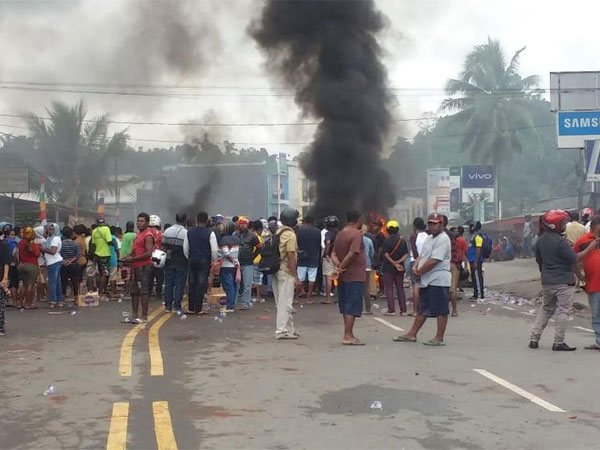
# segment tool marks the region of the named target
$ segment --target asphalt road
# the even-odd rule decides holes
[[[257,304],[249,311],[230,314],[220,323],[211,316],[181,318],[158,312],[151,323],[131,340],[132,326],[119,323],[127,304],[107,303],[72,314],[49,315],[45,308],[21,314],[9,308],[6,337],[0,339],[0,449],[95,449],[99,448],[262,449],[492,449],[573,449],[598,448],[600,425],[597,380],[600,353],[581,349],[593,341],[589,322],[578,317],[569,324],[567,343],[580,347],[576,353],[552,353],[552,328],[544,334],[540,350],[527,349],[532,306],[460,303],[460,317],[450,319],[445,347],[431,348],[418,343],[392,343],[398,328],[408,329],[413,318],[381,316],[385,301],[381,300],[374,316],[365,316],[357,322],[356,335],[368,344],[362,348],[341,346],[342,322],[335,305],[299,305],[295,318],[301,337],[296,341],[275,341],[274,332],[275,309],[272,301]],[[428,320],[419,338],[421,342],[433,337],[435,324]],[[132,343],[131,375],[120,375],[127,370],[127,333]],[[369,409],[373,400],[382,402],[382,410]],[[55,387],[54,395],[42,395],[50,383]]]

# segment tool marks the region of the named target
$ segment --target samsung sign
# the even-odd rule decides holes
[[[486,166],[462,166],[462,188],[495,188],[495,167],[491,165]]]
[[[592,140],[600,138],[600,111],[562,111],[558,113],[557,127],[558,129],[558,144],[559,148],[585,148],[585,140]]]

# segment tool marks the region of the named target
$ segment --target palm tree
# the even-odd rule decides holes
[[[37,151],[35,159],[31,163],[37,171],[46,175],[47,181],[47,195],[54,200],[69,205],[90,206],[94,205],[94,192],[103,184],[107,174],[107,158],[124,149],[128,137],[124,130],[115,134],[109,141],[108,134],[108,115],[103,115],[87,121],[83,102],[80,102],[72,108],[61,102],[54,102],[47,111],[49,122],[33,114],[28,115],[27,123]]]
[[[449,98],[442,102],[441,109],[446,112],[455,112],[450,118],[450,122],[464,127],[465,132],[462,144],[463,150],[468,151],[475,162],[503,165],[509,161],[514,153],[521,152],[521,145],[518,135],[518,130],[527,130],[533,132],[538,138],[531,110],[531,99],[535,97],[539,78],[536,74],[523,78],[518,74],[519,58],[525,47],[515,53],[508,64],[499,41],[489,38],[486,44],[475,46],[467,56],[459,79],[450,79],[446,82],[445,91]]]

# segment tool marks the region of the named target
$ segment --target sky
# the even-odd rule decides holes
[[[153,123],[149,124],[113,123],[110,131],[127,130],[134,148],[169,147],[209,132],[210,139],[218,143],[226,139],[241,147],[266,147],[271,153],[282,152],[295,155],[309,144],[314,130],[313,117],[302,117],[293,100],[293,92],[264,67],[264,56],[247,33],[248,24],[260,15],[262,1],[254,0],[35,0],[0,0],[0,133],[26,134],[21,115],[31,112],[47,117],[46,109],[54,99],[73,104],[83,98],[89,118],[108,113],[112,121]],[[600,70],[600,54],[594,32],[600,12],[600,2],[592,0],[505,0],[501,2],[466,0],[376,0],[376,4],[388,18],[388,25],[379,37],[391,88],[395,95],[392,113],[400,125],[388,138],[391,145],[399,135],[410,139],[419,130],[420,118],[437,116],[445,81],[459,74],[465,56],[474,45],[485,43],[488,36],[500,41],[509,59],[519,48],[527,47],[521,58],[521,75],[539,74],[542,88],[548,88],[549,71]]]

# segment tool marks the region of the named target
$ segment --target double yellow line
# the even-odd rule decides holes
[[[176,450],[177,446],[174,434],[168,403],[164,401],[155,401],[153,405],[154,426],[158,450]],[[113,404],[112,414],[107,445],[107,450],[125,449],[126,447],[129,412],[129,402],[119,402]],[[149,338],[150,370],[151,376],[164,376],[164,366],[159,338],[159,330],[174,314],[165,314],[150,326],[148,338]],[[126,334],[121,347],[119,363],[119,372],[121,376],[131,376],[133,364],[133,347],[136,338],[141,331],[146,328],[146,324],[139,324],[134,327]],[[148,323],[152,322],[162,311],[162,307],[157,307],[148,318]],[[187,308],[187,300],[182,306]]]
[[[169,409],[168,402],[164,401],[155,401],[152,405],[153,409],[154,427],[158,450],[177,450],[177,444],[175,438]],[[113,405],[112,416],[106,450],[122,450],[126,448],[129,410],[129,403],[125,402],[120,402]]]

